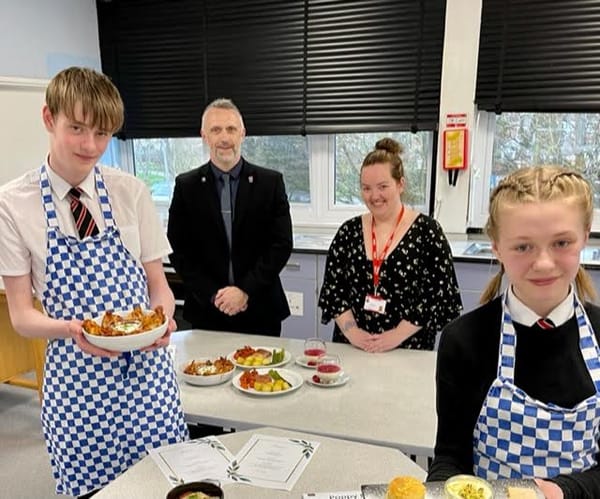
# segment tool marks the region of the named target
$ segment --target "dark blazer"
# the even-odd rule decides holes
[[[234,331],[261,334],[279,334],[281,321],[291,313],[278,275],[287,262],[292,250],[292,227],[289,207],[282,175],[278,172],[253,165],[244,160],[235,201],[232,232],[232,259],[235,284],[249,295],[247,310],[231,317],[220,312],[212,303],[217,290],[228,285],[229,248],[221,211],[216,179],[208,164],[177,176],[169,213],[168,236],[173,251],[169,259],[183,281],[186,293],[183,317],[197,328]]]

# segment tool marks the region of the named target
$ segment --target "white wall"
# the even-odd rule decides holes
[[[46,153],[47,145],[47,135],[41,120],[41,109],[44,102],[44,93],[47,81],[29,79],[25,80],[7,79],[0,78],[0,108],[2,112],[2,119],[0,119],[0,149],[2,153],[0,161],[0,185],[18,176],[22,173],[41,165]]]
[[[474,102],[482,0],[447,0],[444,51],[440,107],[439,138],[436,187],[436,209],[434,214],[447,233],[465,233],[468,214],[470,172],[473,165],[469,163],[467,171],[460,171],[456,187],[449,186],[447,172],[442,170],[442,132],[446,124],[446,114],[467,113],[468,129],[472,132],[474,128],[475,107]],[[471,134],[469,143],[473,142]],[[475,158],[469,157],[469,161]]]
[[[0,146],[3,153],[0,162],[0,185],[22,172],[35,167],[43,160],[46,150],[46,135],[41,125],[40,110],[43,99],[43,89],[48,80],[63,68],[73,65],[82,65],[100,69],[100,61],[95,0],[0,0],[0,106],[3,118],[0,122]],[[469,129],[473,130],[474,110],[474,94],[481,8],[481,0],[447,0],[447,12],[440,109],[440,131],[444,128],[446,114],[463,112],[468,114]],[[464,234],[467,222],[469,179],[469,172],[461,172],[456,188],[448,186],[447,175],[441,168],[441,136],[440,132],[436,186],[436,206],[435,215],[447,232]]]
[[[94,0],[0,0],[0,76],[28,78],[49,79],[62,69],[74,65],[86,66],[101,69],[98,36],[96,7]]]
[[[41,120],[41,109],[44,102],[44,92],[49,79],[62,69],[74,65],[89,66],[97,69],[101,68],[95,0],[0,0],[0,107],[2,119],[0,119],[0,185],[26,171],[42,165],[47,149],[47,135]]]

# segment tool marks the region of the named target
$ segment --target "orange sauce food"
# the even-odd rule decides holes
[[[105,312],[100,325],[92,319],[87,319],[83,321],[82,328],[89,334],[100,336],[119,336],[135,334],[149,331],[165,323],[166,318],[162,306],[157,306],[154,310],[145,313],[138,304],[132,311],[122,316],[109,311]]]

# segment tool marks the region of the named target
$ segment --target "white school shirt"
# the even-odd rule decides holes
[[[511,285],[508,289],[507,303],[510,314],[513,321],[530,327],[534,325],[541,317],[523,303],[514,293]],[[557,328],[566,322],[574,315],[575,311],[573,305],[573,286],[571,286],[567,297],[550,312],[545,318],[551,320]]]
[[[19,276],[31,273],[36,296],[40,299],[45,289],[46,245],[46,220],[42,206],[40,184],[40,166],[0,187],[0,276]],[[127,173],[110,167],[99,166],[110,198],[113,216],[120,231],[123,243],[137,261],[144,263],[165,257],[172,251],[147,186],[139,179]],[[46,163],[48,173],[52,187],[52,192],[61,231],[68,235],[78,237],[68,194],[71,185],[55,173]],[[105,227],[94,183],[94,169],[79,186],[83,191],[81,199],[91,213],[100,231]]]

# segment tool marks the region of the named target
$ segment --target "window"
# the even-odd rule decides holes
[[[339,205],[363,205],[360,196],[359,181],[360,167],[364,158],[368,152],[372,150],[379,139],[385,136],[393,138],[403,146],[404,152],[402,156],[406,179],[406,188],[403,198],[404,202],[426,212],[429,187],[428,172],[431,164],[432,138],[432,133],[424,132],[420,133],[399,132],[384,134],[374,133],[352,134],[336,134],[335,139],[335,163],[334,204]]]
[[[365,210],[360,194],[359,173],[363,158],[374,146],[377,140],[385,136],[392,137],[404,146],[403,158],[407,183],[404,200],[413,207],[427,213],[431,176],[433,132],[396,132],[392,133],[364,133],[331,135],[246,137],[242,148],[244,157],[250,162],[279,171],[283,174],[295,226],[335,228],[344,220]],[[165,226],[175,178],[178,174],[204,164],[209,158],[209,152],[201,138],[135,139],[121,142],[120,155],[123,167],[143,180],[149,188]]]
[[[596,211],[600,212],[600,133],[600,114],[570,113],[503,113],[498,115],[481,111],[479,115],[474,148],[473,188],[471,192],[471,227],[483,227],[487,218],[487,211],[490,192],[505,175],[521,167],[554,164],[568,167],[579,170],[593,185]],[[596,216],[594,231],[600,230],[600,218]]]
[[[592,183],[595,191],[596,212],[600,212],[600,170],[597,159],[600,148],[598,133],[600,122],[600,101],[597,90],[600,80],[597,62],[600,52],[596,39],[600,25],[600,0],[580,2],[559,2],[548,0],[509,2],[505,0],[487,0],[482,2],[482,11],[475,102],[479,110],[475,135],[469,225],[481,228],[485,222],[490,190],[507,173],[519,167],[549,164],[556,164],[577,169]],[[592,228],[596,233],[600,228],[600,217],[596,216],[597,223]]]

